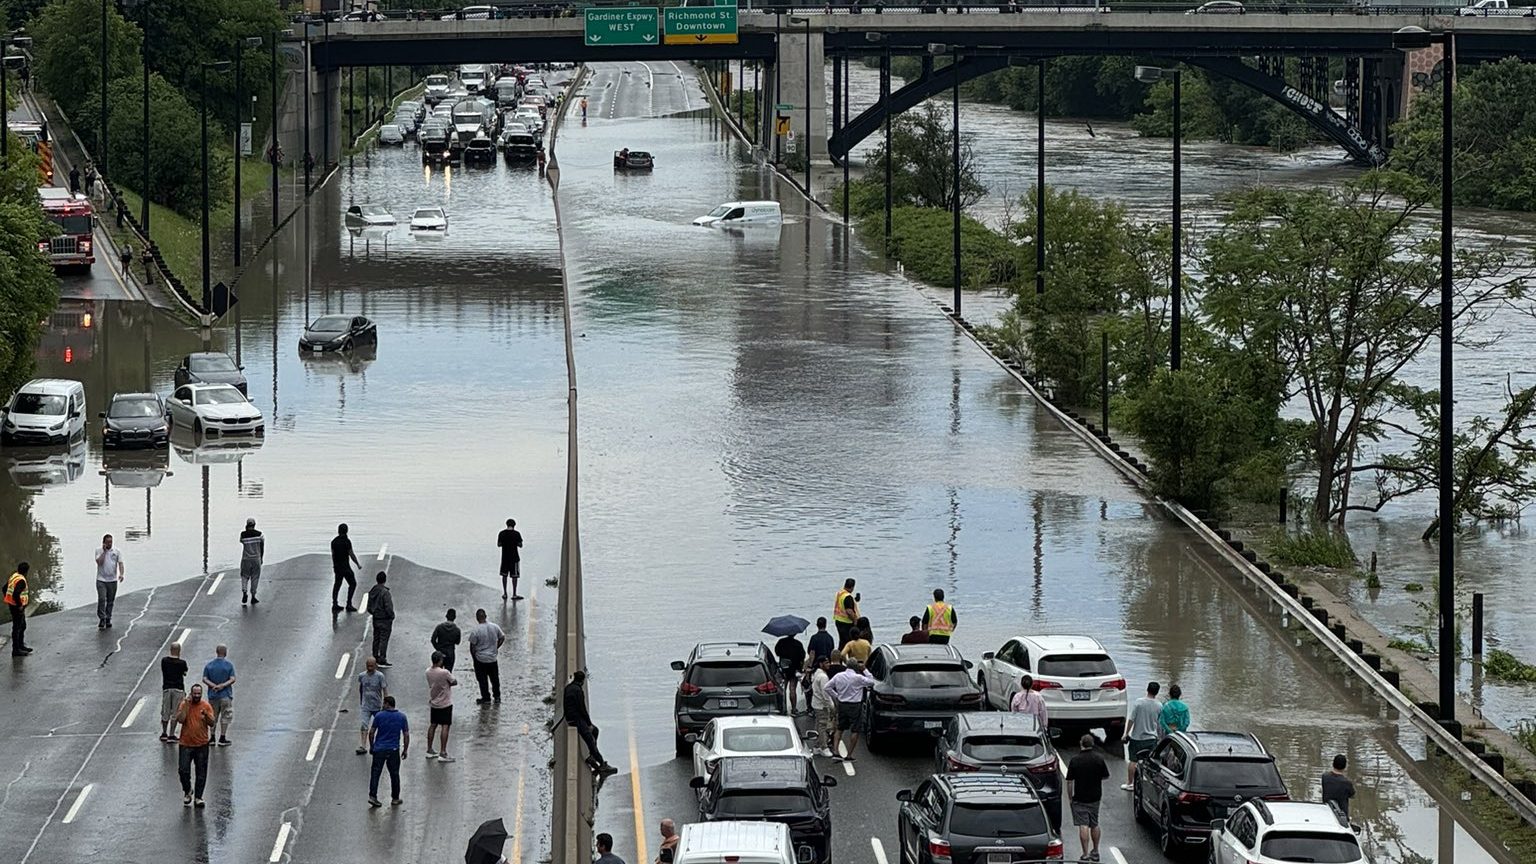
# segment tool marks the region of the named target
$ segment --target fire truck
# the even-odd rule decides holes
[[[39,251],[48,256],[55,269],[76,266],[88,268],[95,262],[93,232],[96,218],[88,196],[71,194],[69,190],[58,187],[41,187],[38,192],[44,214],[58,227],[60,234],[39,241]]]

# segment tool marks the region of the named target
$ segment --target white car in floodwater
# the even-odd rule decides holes
[[[782,213],[778,201],[740,201],[724,203],[705,215],[695,219],[692,224],[699,226],[728,227],[749,225],[754,226],[776,226],[782,223]]]
[[[415,210],[410,221],[410,230],[414,232],[428,232],[445,233],[448,226],[447,215],[441,207],[424,207]]]

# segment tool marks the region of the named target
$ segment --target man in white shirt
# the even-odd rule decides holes
[[[853,761],[860,731],[863,724],[862,708],[865,692],[876,684],[876,679],[856,663],[847,667],[829,680],[825,689],[836,707],[837,729],[830,746],[833,758],[843,761]],[[845,754],[841,747],[844,733],[848,735]]]
[[[1130,707],[1125,728],[1127,775],[1127,781],[1121,788],[1126,791],[1132,791],[1137,762],[1149,754],[1161,736],[1158,724],[1162,704],[1157,697],[1161,688],[1158,682],[1150,682],[1147,687],[1146,695],[1136,700]]]
[[[1013,696],[1010,702],[1010,711],[1014,712],[1032,714],[1036,719],[1040,729],[1043,733],[1048,730],[1048,712],[1043,698],[1033,687],[1034,681],[1031,675],[1026,674],[1021,677],[1020,684],[1021,690]]]
[[[123,579],[124,568],[120,551],[114,547],[112,535],[108,534],[103,536],[102,545],[95,554],[95,561],[97,568],[96,584],[97,600],[98,629],[107,629],[112,627],[112,616],[117,590]]]
[[[824,655],[817,658],[818,663],[810,678],[810,705],[814,715],[815,725],[821,745],[819,755],[830,758],[834,753],[830,748],[836,733],[836,706],[828,692],[830,658]]]

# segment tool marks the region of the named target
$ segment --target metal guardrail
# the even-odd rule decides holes
[[[1182,3],[1101,0],[1097,2],[947,2],[910,2],[886,3],[879,0],[843,0],[817,5],[797,5],[740,1],[741,13],[814,15],[873,14],[935,14],[944,11],[1029,14],[1054,12],[1076,14],[1092,12],[1191,14],[1201,5],[1200,0]],[[1236,17],[1255,14],[1293,16],[1458,16],[1464,4],[1450,3],[1407,5],[1367,5],[1344,3],[1300,3],[1263,2],[1246,4]],[[462,21],[544,18],[580,18],[585,7],[626,6],[622,3],[557,2],[495,6],[494,19],[473,15],[465,18],[461,7],[414,8],[409,10],[384,10],[376,13],[382,20],[409,21],[451,20]],[[294,23],[343,22],[343,12],[306,13],[293,17]],[[1464,16],[1478,19],[1533,17],[1513,9],[1511,14]],[[1235,17],[1232,13],[1203,14],[1203,19]],[[683,4],[658,2],[662,6]]]

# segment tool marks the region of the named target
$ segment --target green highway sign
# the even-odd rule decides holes
[[[794,110],[794,105],[789,103],[778,103],[776,106],[776,110],[780,113],[788,112]]]
[[[737,7],[733,5],[718,5],[714,6],[679,6],[666,8],[663,23],[663,41],[667,44],[733,44],[738,42]]]
[[[659,11],[657,7],[589,7],[585,10],[585,45],[589,47],[616,46],[653,45],[659,44]]]

